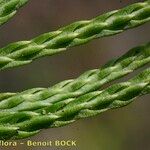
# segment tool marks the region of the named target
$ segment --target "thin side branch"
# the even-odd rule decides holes
[[[0,26],[4,24],[5,23],[15,15],[18,9],[24,5],[29,1],[27,0],[0,0]]]
[[[1,70],[31,63],[33,60],[47,55],[51,55],[65,51],[70,47],[71,47],[83,44],[88,42],[94,39],[106,36],[109,36],[120,33],[126,30],[143,24],[149,21],[150,19],[150,0],[147,1],[133,4],[122,9],[109,12],[95,18],[91,20],[81,21],[73,23],[56,31],[52,32],[46,33],[36,38],[29,41],[22,41],[10,44],[9,45],[5,47],[0,49],[0,70]]]

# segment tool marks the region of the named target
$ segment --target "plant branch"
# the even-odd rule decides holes
[[[23,92],[17,93],[0,93],[0,139],[16,139],[25,138],[33,135],[41,129],[51,127],[57,127],[61,126],[66,125],[78,119],[95,115],[107,110],[125,106],[134,100],[134,98],[150,93],[150,68],[144,71],[134,78],[126,82],[115,84],[105,89],[99,91],[103,85],[107,83],[122,77],[143,66],[150,63],[150,44],[145,44],[147,45],[137,47],[132,49],[125,54],[121,57],[117,59],[111,61],[105,65],[100,69],[91,70],[86,72],[76,79],[72,80],[68,80],[57,84],[50,88],[36,88],[27,90]]]
[[[4,24],[5,23],[15,15],[18,9],[27,3],[28,0],[0,0],[0,26]]]
[[[147,89],[150,84],[150,69],[147,69],[134,78],[126,82],[115,84],[101,91],[90,92],[77,98],[73,98],[64,100],[50,105],[49,104],[48,100],[43,100],[40,102],[48,105],[42,109],[44,110],[37,112],[39,111],[16,111],[6,110],[0,112],[0,139],[16,139],[25,138],[33,135],[37,133],[40,129],[54,127],[59,127],[73,122],[78,119],[93,116],[101,113],[108,110],[123,107],[134,101],[135,98],[140,96],[144,94],[149,94],[150,91]],[[35,103],[37,102],[32,102]]]
[[[5,47],[0,49],[0,70],[1,70],[31,63],[33,60],[47,55],[51,55],[65,51],[70,47],[71,47],[83,44],[88,42],[94,39],[106,36],[109,36],[123,32],[123,31],[143,24],[149,21],[150,19],[150,2],[149,0],[147,1],[133,4],[122,9],[109,12],[95,18],[91,20],[81,21],[73,23],[56,31],[52,32],[46,33],[36,38],[29,41],[22,41],[10,44],[9,45]]]

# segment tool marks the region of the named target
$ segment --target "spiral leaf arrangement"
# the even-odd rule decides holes
[[[96,115],[108,110],[122,107],[127,105],[134,101],[138,97],[150,93],[150,43],[131,49],[125,54],[117,59],[112,60],[99,69],[89,70],[77,78],[64,81],[48,88],[34,88],[18,93],[0,93],[0,139],[19,139],[31,136],[37,133],[42,129],[63,126],[73,122],[78,119]],[[106,13],[91,20],[77,22],[62,28],[56,31],[44,34],[36,38],[29,41],[22,41],[10,44],[5,47],[0,49],[0,70],[1,70],[30,63],[35,59],[43,56],[50,55],[64,51],[70,47],[83,44],[100,37],[113,35],[124,31],[124,30],[138,26],[150,20],[150,1],[145,1],[145,2],[133,4],[122,9]],[[0,17],[16,11],[21,6],[27,1],[17,1],[21,3],[14,3],[18,0],[0,0],[0,10],[4,10],[9,13],[0,13]],[[104,88],[105,84],[120,78],[144,66],[148,66],[146,69],[131,79],[127,81],[111,85]],[[6,4],[10,5],[12,7],[6,7]]]
[[[17,10],[21,7],[26,3],[27,3],[28,0],[0,0],[0,26],[6,22],[16,14]]]
[[[91,20],[81,21],[73,23],[56,31],[52,32],[46,33],[36,38],[29,41],[22,41],[10,44],[9,45],[5,47],[0,49],[0,70],[1,70],[30,63],[35,59],[36,59],[43,56],[56,54],[66,50],[70,47],[71,47],[83,44],[88,42],[92,40],[93,39],[112,35],[123,32],[123,31],[140,25],[150,20],[150,1],[148,1],[141,3],[137,3],[122,9],[113,11],[99,16]]]
[[[27,102],[22,102],[22,104],[30,110],[24,109],[18,111],[11,109],[16,104],[17,98],[22,99],[28,98],[31,93],[26,93],[22,95],[16,95],[15,97],[11,97],[10,99],[6,99],[6,104],[5,99],[1,102],[7,106],[7,101],[9,101],[9,105],[7,109],[1,109],[0,116],[1,117],[0,122],[0,139],[16,139],[25,138],[37,133],[40,129],[52,127],[59,127],[73,122],[78,119],[92,116],[108,110],[125,106],[132,102],[135,98],[140,96],[144,94],[148,94],[150,91],[150,69],[147,69],[140,74],[134,78],[126,82],[115,84],[101,91],[94,91],[78,97],[76,98],[69,98],[61,101],[57,101],[53,102],[51,98],[44,99],[36,101],[32,100]],[[43,108],[38,109],[39,106]],[[38,107],[33,107],[31,105]],[[18,107],[20,106],[18,103]],[[31,94],[34,95],[34,93]],[[11,103],[10,100],[11,99]]]

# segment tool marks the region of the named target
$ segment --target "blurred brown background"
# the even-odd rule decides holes
[[[52,85],[65,79],[75,78],[85,71],[91,69],[98,68],[108,61],[110,59],[121,55],[131,48],[147,42],[150,38],[150,32],[149,24],[144,25],[112,37],[102,38],[91,42],[85,45],[73,48],[72,48],[66,52],[50,57],[46,57],[36,60],[32,64],[21,67],[18,68],[0,72],[0,92],[4,92],[9,91],[14,92],[36,87],[47,87]],[[150,96],[147,95],[139,99],[135,102],[124,108],[106,112],[98,116],[78,121],[70,125],[56,129],[50,129],[44,130],[37,135],[31,138],[33,140],[51,140],[64,139],[76,140],[78,146],[75,148],[33,148],[22,146],[15,148],[18,150],[26,150],[31,149],[42,150],[61,150],[65,149],[90,150],[150,150],[150,116]],[[11,42],[14,42],[20,40],[27,40],[37,36],[37,35],[57,29],[74,21],[88,19],[111,10],[120,8],[135,2],[140,2],[137,0],[30,0],[28,4],[19,11],[15,17],[0,29],[0,48]],[[0,148],[1,149],[7,149],[5,148]]]

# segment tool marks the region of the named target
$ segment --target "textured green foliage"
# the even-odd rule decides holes
[[[116,34],[123,32],[124,30],[132,28],[140,25],[150,20],[150,1],[144,1],[146,2],[136,3],[134,4],[126,7],[122,9],[106,13],[91,20],[81,21],[73,23],[56,31],[47,33],[29,41],[22,41],[10,44],[9,45],[5,47],[0,49],[0,70],[1,70],[30,63],[35,59],[46,55],[52,55],[68,49],[68,48],[86,43],[92,40],[93,39]]]
[[[17,10],[25,4],[28,0],[0,0],[0,26],[6,22],[16,14]]]
[[[8,109],[3,109],[0,113],[0,139],[16,139],[25,138],[37,133],[40,129],[52,127],[59,127],[73,122],[78,119],[92,116],[108,110],[125,106],[132,102],[136,97],[149,93],[147,89],[150,84],[150,69],[147,69],[133,79],[126,82],[116,84],[104,90],[100,91],[89,92],[88,94],[83,95],[76,98],[67,99],[59,102],[51,103],[49,99],[42,100],[37,103],[46,103],[42,110],[22,111],[12,111]],[[28,102],[29,108],[32,104],[36,102]],[[11,103],[11,107],[14,105]]]
[[[145,44],[147,45],[137,47],[132,49],[125,54],[121,57],[117,59],[111,61],[102,67],[103,68],[91,70],[86,72],[76,79],[67,80],[57,84],[56,85],[52,87],[47,89],[43,88],[36,88],[25,91],[14,97],[7,99],[5,99],[5,104],[2,100],[0,103],[0,109],[9,109],[17,111],[28,110],[33,110],[43,108],[44,104],[40,103],[36,103],[32,104],[31,108],[29,108],[28,102],[31,101],[39,101],[51,97],[51,102],[53,102],[62,101],[63,99],[74,98],[92,91],[98,90],[100,88],[105,84],[119,78],[124,76],[145,65],[150,63],[150,44]],[[11,94],[12,93],[8,93],[1,95],[0,96],[0,97],[9,96],[10,98]],[[12,109],[10,103],[13,104]],[[18,104],[20,105],[18,108]],[[21,105],[19,104],[24,103]]]
[[[0,93],[0,139],[9,139],[11,138],[16,139],[25,138],[37,133],[40,129],[52,127],[57,127],[61,126],[66,125],[78,119],[92,116],[98,114],[107,110],[125,106],[133,101],[137,97],[146,94],[150,93],[150,68],[144,71],[134,78],[126,82],[115,84],[105,89],[98,91],[105,84],[121,77],[145,65],[149,65],[150,61],[150,44],[145,44],[147,45],[137,47],[132,49],[123,56],[108,63],[101,68],[85,72],[85,73],[76,79],[64,81],[50,88],[38,88],[30,89],[20,93]]]
[[[111,61],[99,69],[89,70],[76,79],[67,80],[57,84],[49,88],[37,88],[31,89],[18,93],[0,93],[0,139],[19,139],[28,137],[33,135],[40,131],[41,129],[46,128],[59,127],[73,122],[78,119],[92,116],[108,110],[123,107],[134,101],[135,98],[150,93],[150,43],[134,48],[121,57]],[[76,22],[56,31],[44,34],[30,41],[22,41],[15,43],[13,43],[5,47],[0,49],[0,70],[30,63],[35,59],[46,55],[50,55],[64,51],[68,48],[74,46],[86,43],[96,38],[113,35],[124,31],[124,30],[138,26],[150,20],[150,1],[143,2],[134,4],[120,10],[113,11],[97,17],[91,20]],[[18,8],[25,4],[29,0],[0,0],[0,25],[4,23],[15,14]],[[145,65],[149,66],[143,72],[128,81],[111,85],[106,88],[102,88],[105,84],[122,77]]]

